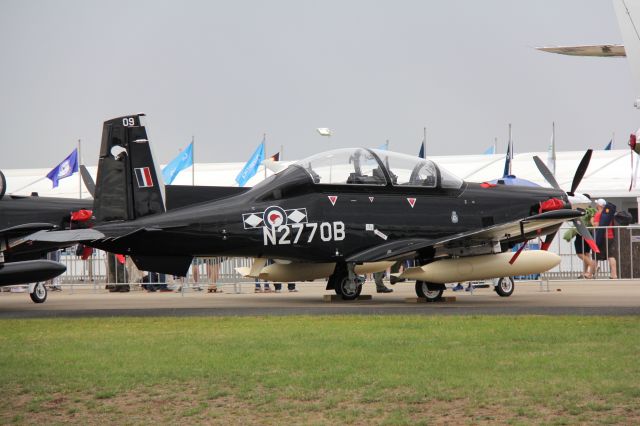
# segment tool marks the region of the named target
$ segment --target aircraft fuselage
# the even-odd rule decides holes
[[[337,185],[314,184],[301,167],[293,169],[275,177],[269,185],[259,186],[243,194],[217,201],[204,203],[129,222],[112,223],[95,227],[106,235],[121,238],[91,243],[98,248],[125,254],[150,255],[238,256],[277,258],[319,262],[340,260],[373,246],[398,239],[413,238],[434,239],[509,222],[538,213],[539,203],[554,197],[566,200],[565,193],[548,188],[501,186],[484,187],[478,184],[466,183],[459,189],[435,189],[397,186]],[[523,241],[522,236],[514,236],[514,241]],[[142,228],[147,229],[145,233],[135,232]]]

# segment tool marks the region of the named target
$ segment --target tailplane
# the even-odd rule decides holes
[[[165,212],[164,186],[154,160],[144,124],[144,114],[135,114],[112,119],[104,122],[95,191],[94,212],[96,223],[112,221],[130,220],[154,214]]]

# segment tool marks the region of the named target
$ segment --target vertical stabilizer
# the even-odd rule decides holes
[[[636,92],[636,107],[640,108],[640,1],[636,0],[614,0],[613,3],[624,44],[626,55],[630,65],[635,86]]]
[[[159,174],[154,161],[143,120],[145,114],[137,114],[115,118],[104,122],[96,183],[94,205],[94,213],[97,223],[120,220],[131,220],[165,211],[164,192],[163,182],[158,178]]]

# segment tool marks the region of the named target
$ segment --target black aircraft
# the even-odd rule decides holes
[[[69,227],[71,212],[83,209],[91,209],[92,200],[82,200],[48,197],[40,197],[36,194],[25,196],[5,195],[6,187],[5,175],[0,172],[0,286],[5,286],[21,284],[30,284],[29,292],[32,300],[37,303],[45,302],[47,295],[46,288],[42,282],[55,277],[65,272],[66,267],[60,263],[43,259],[47,252],[68,246],[72,243],[33,242],[22,244],[25,237],[39,230],[64,229]]]
[[[559,264],[560,257],[546,250],[563,222],[579,218],[583,214],[571,208],[568,194],[558,188],[525,187],[465,182],[428,160],[392,152],[360,148],[329,151],[300,161],[248,190],[216,200],[166,211],[163,186],[158,177],[141,115],[131,115],[104,122],[93,211],[97,222],[93,229],[34,233],[26,240],[34,242],[64,243],[81,241],[95,248],[130,255],[140,269],[185,276],[193,256],[239,256],[257,258],[247,275],[273,281],[310,280],[328,276],[327,287],[346,299],[357,298],[363,285],[357,274],[384,270],[397,260],[412,259],[416,266],[406,269],[399,278],[415,279],[417,295],[432,300],[440,299],[446,283],[523,275],[543,272]],[[545,235],[543,250],[510,252],[515,245]],[[513,290],[513,280],[503,279],[495,289],[500,295],[509,296]],[[588,164],[588,159],[576,172],[576,187]],[[586,241],[593,241],[586,228],[580,227]],[[276,259],[275,263],[266,265],[266,259]]]

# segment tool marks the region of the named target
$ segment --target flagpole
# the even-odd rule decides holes
[[[512,125],[510,122],[508,126],[509,130],[509,134],[508,149],[510,158],[509,160],[508,171],[508,175],[512,175],[512,166],[511,161],[514,157],[513,149],[512,132]]]
[[[425,126],[423,129],[423,153],[425,160],[426,158],[426,135],[427,131]]]
[[[552,124],[552,140],[551,145],[552,143],[551,150],[552,168],[552,172],[554,176],[556,173],[556,157],[555,136],[555,121],[553,121]]]
[[[191,150],[192,156],[192,186],[195,186],[195,138],[193,134],[192,137],[192,142],[191,140],[192,148],[192,152]]]
[[[77,158],[78,165],[78,169],[79,189],[79,198],[82,199],[82,174],[80,173],[80,169],[79,165],[83,164],[82,163],[81,150],[81,139],[78,139],[78,160]]]
[[[267,178],[267,174],[266,159],[266,151],[267,153],[266,146],[266,133],[263,133],[263,142],[262,140],[263,146],[263,162],[264,172],[264,176],[265,180]]]

